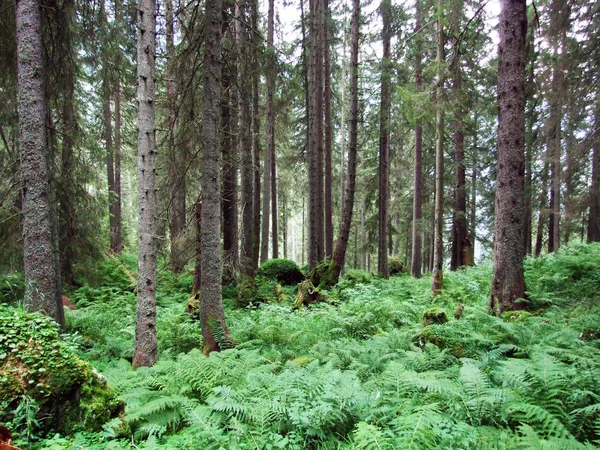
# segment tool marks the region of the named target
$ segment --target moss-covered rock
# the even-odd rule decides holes
[[[533,314],[527,311],[523,310],[509,310],[511,311],[506,311],[502,313],[501,318],[506,322],[514,323],[515,322],[524,322],[529,318],[533,316]]]
[[[18,308],[3,308],[0,312],[0,422],[8,422],[13,418],[13,413],[23,401],[33,401],[37,408],[37,418],[43,432],[53,429],[67,435],[77,430],[99,430],[104,423],[123,412],[124,404],[107,384],[105,379],[88,363],[79,358],[68,344],[61,340],[56,323],[49,318],[39,313],[28,313]]]
[[[395,276],[402,275],[408,273],[408,269],[400,259],[396,257],[393,257],[388,259],[388,263],[389,273],[390,276]]]
[[[445,311],[440,308],[434,307],[425,311],[423,315],[423,324],[425,327],[429,326],[433,324],[443,324],[449,322]]]
[[[304,275],[297,264],[292,260],[281,258],[269,259],[261,265],[257,275],[260,278],[271,280],[275,280],[286,285],[296,285],[305,279]]]

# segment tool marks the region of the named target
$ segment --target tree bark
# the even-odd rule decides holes
[[[46,101],[44,93],[44,71],[42,51],[42,34],[40,4],[34,0],[19,0],[16,5],[17,69],[17,102],[19,122],[19,144],[21,164],[22,195],[25,302],[28,308],[45,313],[64,327],[64,314],[60,293],[60,269],[55,263],[53,248],[54,238],[53,233],[51,200],[53,196],[49,173],[48,152],[45,131]]]
[[[501,315],[505,310],[521,309],[525,306],[520,300],[524,295],[524,277],[523,266],[524,250],[523,243],[524,221],[524,189],[525,107],[525,50],[527,21],[525,0],[503,0],[499,21],[500,25],[498,96],[499,107],[498,142],[498,163],[495,202],[496,217],[495,222],[493,275],[489,312]]]
[[[423,231],[422,222],[422,160],[423,156],[422,151],[422,127],[421,120],[419,117],[416,122],[415,135],[414,190],[413,203],[412,249],[411,268],[411,275],[417,278],[421,277],[422,256],[421,235]],[[417,92],[420,92],[422,87],[422,49],[421,26],[421,0],[416,0],[416,5],[415,20],[416,18],[415,31],[416,36],[415,45],[415,83]]]
[[[535,246],[534,255],[536,257],[540,256],[543,244],[544,224],[547,217],[547,205],[548,197],[547,193],[548,189],[548,177],[549,165],[547,161],[546,161],[542,170],[541,179],[542,185],[540,191],[540,202]]]
[[[390,151],[390,127],[391,93],[392,89],[391,82],[391,37],[392,33],[391,24],[392,6],[390,0],[382,0],[380,6],[380,12],[383,21],[382,42],[383,51],[381,81],[380,118],[379,157],[379,193],[378,204],[379,208],[378,215],[379,223],[378,246],[378,264],[377,273],[384,278],[389,278],[388,258],[389,186],[390,169],[389,165]]]
[[[252,213],[253,217],[252,236],[253,268],[254,274],[258,269],[260,245],[261,221],[261,200],[260,161],[261,155],[260,140],[259,81],[260,77],[259,64],[259,49],[261,38],[259,34],[258,16],[259,12],[259,4],[258,0],[251,0],[251,42],[252,54],[251,54],[253,70],[252,71],[252,135],[253,139],[252,144],[253,189],[252,196]]]
[[[277,163],[275,141],[274,143],[275,137],[273,132],[272,140],[273,138],[273,151],[271,161],[271,207],[272,229],[272,240],[273,258],[279,258],[279,236],[278,223],[279,219],[278,208],[277,179]]]
[[[116,75],[114,89],[114,112],[115,116],[114,143],[114,197],[115,207],[114,212],[115,216],[114,225],[114,229],[112,237],[113,241],[113,252],[120,253],[123,249],[122,226],[122,197],[121,174],[121,85],[120,81],[121,61],[121,55],[118,51],[114,61]],[[120,0],[115,0],[115,21],[117,30],[121,30]]]
[[[167,81],[168,135],[169,173],[170,194],[169,211],[171,241],[170,256],[170,269],[177,273],[182,271],[187,261],[183,236],[185,231],[186,223],[186,160],[184,152],[178,150],[177,139],[178,128],[177,105],[178,90],[176,78],[176,57],[174,41],[175,29],[175,21],[172,0],[166,0],[166,55],[167,59],[166,76]]]
[[[201,302],[200,319],[204,341],[203,352],[207,356],[210,352],[221,350],[223,343],[221,338],[229,336],[222,303],[221,270],[221,250],[220,246],[221,232],[221,157],[219,146],[219,124],[218,115],[221,92],[220,86],[221,70],[221,36],[222,0],[207,0],[205,20],[205,50],[203,64],[203,103],[202,140],[204,147],[202,155],[202,175],[201,249],[202,267],[200,288]],[[253,224],[250,216],[249,225]],[[250,184],[252,178],[250,169]],[[251,259],[244,262],[251,263]],[[244,205],[249,208],[251,204]]]
[[[339,278],[340,273],[344,265],[349,235],[352,223],[352,219],[355,191],[358,138],[358,62],[359,40],[360,0],[353,0],[352,17],[352,35],[350,65],[350,134],[348,154],[348,182],[346,192],[343,212],[340,223],[338,239],[335,248],[331,265],[331,283],[336,284]]]
[[[152,366],[157,360],[156,313],[157,231],[157,206],[158,202],[156,185],[155,100],[156,7],[155,0],[141,0],[138,11],[137,56],[138,95],[138,189],[139,233],[138,284],[136,329],[133,367]]]
[[[439,0],[438,4],[439,12],[438,22],[437,51],[437,62],[438,66],[436,97],[436,161],[435,194],[434,240],[433,270],[432,285],[432,294],[437,295],[441,293],[443,278],[443,227],[444,155],[444,131],[442,102],[444,75],[444,38],[442,21],[443,21],[442,13],[443,3]]]
[[[331,99],[331,84],[330,43],[330,15],[329,0],[324,0],[324,24],[323,31],[324,35],[323,50],[324,90],[324,142],[325,164],[325,189],[324,193],[325,217],[325,243],[324,258],[330,258],[333,253],[333,204],[332,181],[333,177],[332,172],[332,145],[333,141],[332,122]]]
[[[598,136],[600,133],[600,102],[596,107],[595,116],[594,133],[592,155],[592,161],[591,184],[589,196],[589,209],[587,231],[587,243],[600,241],[600,191],[599,187],[600,177],[600,140]]]

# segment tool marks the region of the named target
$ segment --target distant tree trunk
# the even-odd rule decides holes
[[[24,262],[25,298],[26,306],[32,310],[41,311],[51,317],[64,327],[64,313],[60,293],[60,268],[56,265],[53,250],[54,243],[51,200],[53,196],[49,170],[48,151],[45,132],[46,102],[44,91],[44,70],[42,52],[42,33],[39,1],[32,0],[19,0],[16,5],[17,67],[18,71],[17,92],[17,102],[19,122],[19,144],[21,163],[22,197],[22,218]]]
[[[73,187],[75,183],[73,173],[75,164],[74,159],[74,141],[77,130],[76,126],[74,105],[75,81],[75,57],[73,31],[73,27],[75,16],[75,7],[74,0],[67,0],[62,13],[63,23],[61,28],[64,51],[64,95],[62,116],[64,127],[64,134],[61,158],[61,181],[63,188],[63,192],[60,196],[60,227],[61,271],[64,286],[71,287],[73,283],[73,262],[76,257],[74,240],[77,233],[74,200],[71,196]]]
[[[333,140],[331,102],[331,78],[330,55],[330,15],[329,0],[324,0],[324,30],[323,48],[324,90],[324,141],[325,163],[325,190],[324,194],[325,212],[325,250],[324,254],[325,258],[330,258],[333,253],[333,216],[332,171],[332,144]]]
[[[411,276],[418,278],[421,277],[422,256],[421,235],[423,231],[422,222],[422,126],[420,117],[417,121],[415,131],[415,150],[414,183],[412,240]],[[415,83],[417,92],[420,92],[422,85],[422,49],[421,26],[421,0],[416,0],[415,27],[416,38],[415,43]]]
[[[200,294],[202,268],[202,238],[201,240],[202,232],[202,202],[198,199],[194,206],[194,219],[196,231],[195,248],[195,261],[194,270],[193,293],[195,296]]]
[[[223,221],[223,230],[224,270],[223,279],[227,282],[235,282],[239,265],[238,222],[238,154],[235,137],[236,131],[235,127],[236,117],[232,115],[232,107],[236,102],[235,89],[236,81],[235,64],[229,64],[224,67],[222,79],[223,83],[221,102],[222,155],[223,167],[223,192],[222,199]],[[223,34],[227,31],[228,17],[233,15],[233,5],[223,5]],[[233,38],[229,32],[227,41],[230,47],[233,47]]]
[[[167,59],[166,76],[167,80],[168,134],[169,174],[170,192],[169,211],[171,239],[170,266],[171,270],[177,273],[182,271],[186,263],[185,244],[183,237],[186,225],[186,159],[176,143],[178,130],[177,107],[176,56],[174,42],[175,26],[172,0],[166,0],[166,53]]]
[[[258,17],[259,11],[259,4],[258,0],[251,0],[251,37],[252,81],[252,146],[253,187],[252,200],[252,214],[253,218],[252,235],[253,273],[257,272],[259,260],[261,223],[261,185],[260,160],[261,156],[260,141],[259,82],[260,77],[259,64],[259,47],[262,39],[259,33]]]
[[[315,78],[316,84],[316,94],[318,97],[315,103],[315,114],[317,118],[318,128],[317,155],[317,160],[316,164],[317,170],[317,215],[318,261],[323,261],[325,254],[325,235],[324,212],[325,207],[324,188],[324,107],[323,103],[324,99],[324,57],[325,35],[325,11],[324,4],[325,0],[313,0],[316,5],[316,15],[317,43],[316,66]]]
[[[366,201],[364,193],[361,199],[361,207],[360,230],[360,267],[363,271],[367,269],[367,254],[366,250],[367,242],[366,214]]]
[[[155,140],[155,97],[156,5],[155,0],[142,0],[138,12],[137,56],[138,94],[138,188],[139,234],[138,284],[136,329],[133,367],[151,366],[156,362],[157,354],[156,319],[157,223],[156,155]]]
[[[494,245],[494,256],[492,288],[489,311],[500,316],[505,310],[521,309],[525,306],[519,299],[524,296],[523,247],[524,216],[524,159],[525,137],[525,49],[527,21],[525,0],[503,0],[499,21],[499,58],[498,91],[499,113],[498,138],[498,163],[495,202],[496,207]]]
[[[359,41],[360,0],[353,0],[352,19],[352,38],[350,64],[351,68],[350,79],[350,138],[348,154],[348,181],[343,212],[340,223],[338,239],[336,245],[331,265],[331,283],[336,284],[344,264],[348,241],[351,227],[355,192],[356,170],[357,151],[358,143],[357,139],[358,135],[358,63]]]
[[[220,98],[221,58],[221,36],[222,0],[207,0],[205,20],[205,48],[203,64],[203,103],[202,140],[203,144],[201,181],[202,187],[202,206],[201,221],[202,225],[201,242],[202,263],[201,284],[201,306],[200,319],[204,341],[203,352],[206,356],[213,351],[220,351],[223,347],[223,338],[229,338],[222,302],[221,265],[221,210],[221,153],[219,147],[219,124],[218,115]],[[251,195],[245,207],[250,207]],[[251,263],[251,257],[249,262],[246,258],[245,264]],[[251,215],[248,224],[252,225]],[[252,179],[250,170],[250,184]]]
[[[600,162],[600,105],[596,105],[595,120],[592,155],[592,161],[591,184],[589,196],[589,210],[587,232],[587,242],[596,242],[600,241],[600,201],[599,192],[600,170],[599,166]]]
[[[272,236],[273,258],[279,258],[279,237],[278,222],[279,218],[278,209],[277,182],[277,163],[275,142],[273,142],[273,152],[271,162],[271,210],[272,224]]]
[[[455,52],[451,68],[453,81],[454,117],[455,178],[456,182],[454,193],[454,200],[452,232],[452,249],[450,270],[455,270],[466,265],[466,258],[465,251],[468,244],[466,213],[466,181],[464,157],[464,137],[463,126],[464,112],[462,94],[461,56],[459,46],[455,44]],[[452,13],[452,27],[458,44],[458,37],[461,31],[462,3],[454,3],[454,9]]]
[[[392,31],[391,24],[392,6],[390,0],[382,0],[380,6],[380,12],[383,21],[382,42],[383,51],[381,81],[380,118],[379,155],[379,182],[378,215],[379,223],[378,246],[378,258],[377,273],[384,278],[389,278],[388,258],[389,182],[390,170],[389,166],[390,148],[390,121],[391,99],[391,65],[390,61],[391,55],[391,39]]]
[[[241,173],[242,241],[240,261],[240,268],[243,275],[249,277],[254,277],[254,247],[253,243],[254,229],[254,203],[253,190],[254,184],[252,128],[251,106],[252,92],[250,37],[250,26],[248,14],[248,0],[241,0],[238,4],[238,19],[236,26],[240,52],[240,67],[238,75],[239,97],[239,121],[240,143]],[[208,205],[204,205],[205,210]]]
[[[548,179],[549,163],[546,161],[542,170],[541,180],[542,186],[540,190],[540,202],[535,246],[534,255],[536,257],[540,256],[543,244],[544,225],[547,215],[547,205],[548,197],[547,193],[548,189]]]
[[[274,102],[275,80],[274,49],[273,45],[274,35],[274,0],[269,0],[268,9],[267,34],[267,64],[266,73],[267,93],[266,112],[267,116],[266,120],[265,135],[266,142],[265,151],[264,165],[262,219],[261,254],[261,262],[265,262],[268,258],[269,242],[269,233],[270,225],[269,216],[271,204],[271,183],[272,167],[271,160],[273,156],[275,143],[274,134],[275,117],[274,110]]]
[[[444,175],[444,131],[442,103],[444,72],[444,37],[442,21],[443,19],[442,14],[443,2],[439,0],[438,5],[439,10],[438,25],[437,59],[438,69],[436,95],[436,170],[434,234],[434,250],[433,263],[432,294],[437,295],[441,293],[443,278],[443,207]]]

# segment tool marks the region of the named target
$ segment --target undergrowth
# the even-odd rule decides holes
[[[159,362],[152,368],[131,369],[136,294],[110,262],[100,287],[79,289],[71,295],[79,309],[67,315],[68,332],[79,335],[79,354],[98,367],[127,404],[125,418],[107,423],[102,433],[50,437],[38,448],[131,448],[132,441],[139,448],[198,449],[499,449],[503,448],[572,449],[594,448],[600,438],[600,249],[599,245],[577,245],[525,263],[529,313],[491,317],[487,312],[492,268],[489,263],[445,275],[442,295],[431,297],[429,278],[394,277],[387,281],[354,271],[328,294],[332,301],[293,311],[293,298],[241,308],[234,298],[224,301],[228,325],[239,346],[207,357],[202,356],[200,325],[184,312],[191,285],[190,275],[162,275],[158,285],[158,312]],[[447,323],[423,327],[423,313],[431,307],[441,308],[450,319]],[[461,319],[453,319],[452,312],[460,302],[465,307]]]

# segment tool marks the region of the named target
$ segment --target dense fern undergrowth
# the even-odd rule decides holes
[[[67,312],[67,337],[82,357],[97,367],[127,404],[124,417],[105,424],[101,433],[78,433],[73,436],[52,435],[33,443],[21,438],[17,444],[42,449],[381,449],[593,449],[600,441],[600,245],[579,245],[565,248],[557,254],[525,261],[529,312],[508,313],[500,319],[487,314],[491,271],[489,263],[445,275],[442,295],[431,297],[429,276],[418,280],[403,275],[382,281],[352,270],[329,295],[329,302],[294,311],[292,286],[283,300],[240,307],[234,287],[224,287],[227,322],[238,346],[206,358],[202,355],[200,325],[184,311],[193,280],[189,273],[177,277],[164,270],[160,275],[158,295],[159,362],[152,368],[131,369],[136,299],[129,275],[135,271],[135,259],[129,256],[105,261],[99,287],[85,286],[69,294],[79,309]],[[434,306],[446,312],[448,323],[423,326],[423,313]],[[464,304],[463,316],[455,320],[452,313],[458,304]]]

